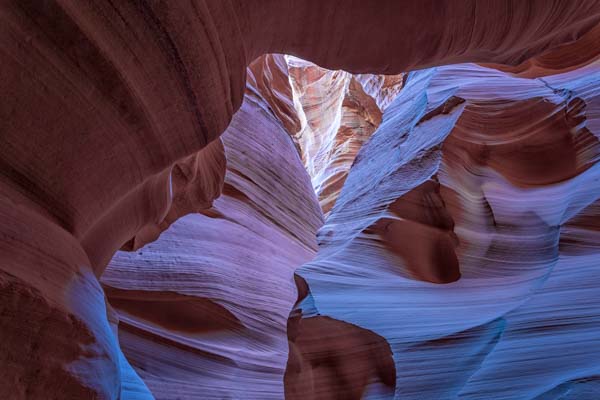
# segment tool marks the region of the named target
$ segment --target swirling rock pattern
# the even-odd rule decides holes
[[[597,255],[598,141],[599,124],[597,41],[600,1],[399,1],[365,2],[199,0],[176,2],[8,1],[0,5],[0,238],[0,361],[5,372],[0,378],[2,397],[18,399],[281,398],[390,397],[425,398],[584,398],[597,391],[597,278],[593,266]],[[341,72],[300,72],[278,54],[251,62],[265,53],[289,54]],[[312,96],[313,74],[329,77],[322,83],[338,96]],[[304,296],[297,297],[292,272],[297,269],[307,286]],[[309,112],[311,100],[324,106],[322,118]],[[400,82],[369,74],[404,74]],[[324,222],[311,180],[328,215]],[[298,322],[291,337],[288,320]],[[356,364],[357,376],[345,365]]]
[[[600,153],[595,108],[599,93],[600,64],[595,63],[582,69],[538,79],[516,78],[505,73],[471,64],[437,68],[409,74],[403,89],[384,115],[380,128],[360,150],[336,204],[319,233],[321,247],[315,259],[297,271],[310,286],[315,311],[369,329],[387,339],[392,349],[397,370],[396,397],[454,399],[578,398],[579,386],[592,385],[599,372],[595,349],[600,321],[594,311],[599,296],[598,273],[591,263],[595,239],[576,240],[586,235],[580,229],[592,229],[594,213],[599,194],[597,161]],[[413,107],[411,126],[401,113]],[[374,155],[389,154],[384,165]]]
[[[243,105],[222,137],[227,158],[227,171],[222,196],[206,210],[180,218],[154,242],[134,252],[118,252],[102,277],[108,300],[119,315],[119,339],[124,352],[157,399],[197,398],[216,399],[231,398],[283,398],[283,377],[287,361],[288,345],[286,330],[287,319],[296,296],[293,275],[295,269],[312,258],[316,250],[316,232],[322,223],[322,215],[308,176],[293,142],[256,86],[249,85]]]
[[[297,58],[287,58],[289,79],[293,89],[292,95],[295,103],[301,124],[298,132],[292,132],[298,143],[304,163],[310,175],[324,213],[328,213],[334,205],[358,151],[369,138],[381,122],[381,116],[390,99],[396,95],[402,86],[402,75],[388,76],[377,76],[353,75],[344,71],[329,71]]]

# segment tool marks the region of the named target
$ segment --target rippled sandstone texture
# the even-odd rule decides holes
[[[397,370],[396,398],[488,399],[547,398],[593,398],[599,386],[592,378],[598,375],[597,348],[598,315],[594,312],[598,302],[597,237],[572,227],[587,218],[590,230],[599,193],[597,162],[600,149],[596,130],[600,66],[596,62],[583,69],[539,79],[523,79],[472,64],[443,67],[410,73],[401,92],[384,114],[382,124],[358,154],[341,193],[319,233],[319,251],[315,259],[297,270],[311,289],[312,305],[318,313],[355,324],[383,336],[390,344]],[[572,241],[573,235],[590,239]]]
[[[7,1],[0,6],[0,89],[4,97],[0,107],[0,361],[5,372],[0,379],[0,392],[7,398],[135,399],[155,398],[281,398],[283,394],[317,398],[388,396],[391,385],[397,398],[594,398],[597,391],[598,327],[597,221],[598,206],[598,25],[600,5],[594,1],[347,2],[223,1],[168,2],[119,2]],[[292,68],[278,57],[245,73],[249,62],[265,53],[288,53],[327,67],[356,73],[403,73],[410,70],[457,63],[480,62],[415,71],[402,78],[396,97],[381,90],[376,77],[348,76],[337,115],[342,121],[324,143],[349,143],[351,150],[319,159],[321,175],[307,176],[302,168],[320,148],[310,149],[298,134],[313,120],[295,90]],[[296,270],[311,289],[296,307],[293,274]],[[373,357],[343,361],[362,342]],[[313,179],[327,217],[313,242],[322,217],[310,183]],[[395,382],[376,368],[389,363],[390,352],[395,366]],[[243,98],[246,76],[260,96]],[[330,345],[322,331],[350,337]],[[299,329],[285,329],[291,308],[293,321],[300,315]],[[344,365],[355,365],[359,375],[344,379]],[[329,122],[321,121],[312,131],[328,132]],[[289,360],[302,367],[290,375]],[[340,178],[335,168],[353,167]],[[137,251],[118,254],[106,269],[118,249]]]

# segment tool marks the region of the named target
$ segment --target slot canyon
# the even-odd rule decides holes
[[[201,400],[205,399],[294,400],[600,400],[600,0],[2,0],[0,12],[0,400]]]

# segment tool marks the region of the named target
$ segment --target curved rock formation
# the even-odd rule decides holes
[[[390,342],[397,370],[396,398],[484,399],[555,398],[545,393],[564,382],[561,394],[566,396],[571,387],[585,384],[581,379],[598,375],[597,352],[588,350],[597,347],[594,334],[600,321],[595,313],[598,274],[592,266],[594,236],[580,229],[590,229],[596,212],[599,150],[596,105],[600,91],[600,64],[595,63],[578,70],[541,79],[523,79],[471,64],[438,68],[409,74],[403,90],[384,114],[380,128],[360,150],[336,204],[319,233],[321,247],[315,259],[298,270],[310,287],[316,312],[372,330]],[[428,282],[450,282],[459,280],[441,287]],[[573,238],[587,236],[586,245]],[[570,296],[559,287],[578,294]],[[412,369],[418,364],[418,378]]]
[[[298,292],[297,300],[288,320],[287,331],[289,342],[288,360],[284,379],[286,399],[311,399],[334,398],[360,399],[369,393],[387,396],[393,393],[396,382],[396,372],[391,350],[385,339],[369,330],[329,317],[314,315],[314,307],[301,306],[302,302],[311,302],[312,298],[309,287],[304,279],[295,274],[294,278]]]
[[[118,252],[102,277],[108,300],[119,315],[119,339],[123,351],[155,397],[160,399],[197,398],[211,399],[234,398],[283,398],[283,380],[288,350],[286,322],[295,298],[293,270],[312,258],[316,250],[315,232],[322,223],[322,216],[307,174],[291,139],[270,106],[275,101],[270,90],[262,97],[260,88],[249,84],[245,102],[222,137],[227,158],[227,171],[222,195],[206,210],[180,218],[154,242],[134,252]],[[276,57],[263,60],[265,66],[277,61]]]
[[[600,1],[440,1],[325,2],[209,0],[174,2],[8,1],[0,5],[0,90],[4,99],[0,106],[0,361],[7,371],[0,379],[0,392],[8,398],[152,398],[186,397],[281,398],[288,346],[286,323],[295,298],[292,274],[297,266],[310,287],[311,312],[303,326],[326,320],[315,331],[329,330],[329,323],[389,342],[396,366],[396,396],[462,396],[466,398],[506,398],[585,393],[599,373],[593,359],[597,281],[593,271],[595,211],[600,107],[597,98],[597,37]],[[409,73],[398,94],[382,77],[356,75],[350,78],[337,114],[351,151],[329,158],[323,169],[353,165],[343,185],[335,170],[325,173],[324,208],[330,212],[320,233],[317,257],[314,235],[321,222],[321,212],[290,136],[304,129],[294,85],[285,86],[293,72],[279,55],[248,64],[265,53],[288,53],[330,68],[358,73],[400,73],[440,65],[469,62],[510,65],[503,70],[467,64]],[[433,382],[440,354],[466,354],[468,358],[452,357],[441,369],[445,380]],[[417,383],[406,365],[416,360],[423,366]],[[419,186],[433,178],[440,182],[440,194]],[[409,229],[420,244],[407,250],[404,238]],[[323,377],[325,397],[341,386]],[[556,350],[554,358],[532,357],[549,346]],[[583,281],[576,295],[555,294]],[[550,326],[558,332],[548,339],[538,330]],[[243,100],[247,75],[254,95]],[[443,246],[435,257],[420,256]],[[362,385],[366,396],[380,396]]]
[[[324,213],[328,213],[334,205],[358,151],[380,124],[382,112],[390,101],[399,91],[402,85],[402,75],[392,76],[375,76],[355,75],[342,71],[328,71],[298,58],[288,58],[288,74],[293,90],[292,94],[301,123],[300,128],[291,132],[297,140],[304,163],[310,175]]]

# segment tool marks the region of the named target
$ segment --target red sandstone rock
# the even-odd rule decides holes
[[[0,379],[0,392],[7,398],[146,398],[150,396],[121,355],[120,342],[134,367],[156,370],[142,375],[151,390],[195,398],[198,387],[184,385],[186,367],[199,371],[224,368],[215,396],[230,392],[231,380],[222,377],[239,370],[239,362],[220,354],[207,358],[205,345],[167,330],[151,332],[138,303],[118,303],[133,316],[120,319],[119,341],[98,278],[120,290],[170,292],[155,302],[182,295],[159,267],[157,282],[148,279],[135,260],[118,280],[103,272],[118,248],[135,249],[153,239],[182,215],[208,208],[220,190],[224,169],[218,138],[242,104],[247,64],[264,53],[288,53],[330,68],[340,68],[357,73],[395,73],[449,63],[472,62],[513,65],[512,73],[526,77],[547,75],[543,81],[508,79],[506,74],[468,65],[438,71],[438,88],[429,89],[427,105],[405,115],[416,126],[409,148],[422,152],[402,160],[396,180],[409,182],[399,189],[379,191],[378,183],[361,192],[349,173],[329,219],[344,226],[322,230],[321,259],[337,265],[334,274],[307,279],[316,300],[324,293],[338,294],[339,284],[348,284],[343,253],[400,198],[439,170],[442,198],[447,189],[455,201],[444,198],[461,242],[458,254],[462,276],[520,276],[509,261],[498,267],[469,262],[495,249],[510,254],[503,239],[511,235],[527,243],[521,256],[543,245],[554,250],[527,264],[549,282],[531,304],[534,310],[544,310],[544,298],[563,285],[586,281],[571,310],[592,304],[597,290],[595,276],[580,275],[578,270],[589,270],[590,260],[578,258],[549,276],[537,266],[557,258],[558,228],[593,204],[595,178],[600,104],[594,82],[585,82],[583,75],[595,73],[598,48],[594,46],[600,12],[598,1],[571,1],[353,2],[342,8],[336,2],[240,1],[207,0],[194,2],[119,2],[9,1],[0,6],[0,93],[0,232],[1,364],[7,371]],[[286,265],[270,298],[277,299],[277,308],[262,299],[266,319],[277,309],[277,322],[268,333],[279,353],[258,367],[249,367],[247,378],[283,394],[281,386],[287,342],[284,327],[292,301],[291,273],[315,251],[312,234],[321,220],[316,203],[306,202],[310,186],[297,178],[300,165],[290,168],[283,162],[296,154],[281,139],[298,125],[290,107],[281,58],[255,72],[273,71],[273,88],[257,78],[255,91],[279,101],[271,106],[248,104],[254,111],[232,129],[247,132],[254,122],[278,138],[242,153],[241,133],[232,134],[230,179],[220,206],[182,219],[179,233],[190,240],[186,220],[211,219],[224,231],[213,230],[211,234],[237,241],[248,252],[248,238],[261,236],[273,263]],[[486,382],[505,379],[497,372],[512,355],[510,342],[474,377],[464,396],[490,396]],[[461,319],[428,336],[427,341],[473,328],[473,319]],[[537,127],[517,138],[510,137],[509,127],[526,119]],[[457,106],[446,93],[462,74],[465,88],[455,93],[467,102]],[[400,354],[389,334],[360,320],[356,325],[387,339],[396,357]],[[590,363],[564,352],[585,376],[598,373]],[[440,152],[441,137],[424,141],[437,128],[449,131],[448,151]],[[564,376],[555,362],[547,381],[576,380],[582,376]],[[354,319],[332,305],[329,312],[348,324]],[[261,159],[277,169],[243,170]],[[229,311],[247,327],[253,313]],[[535,159],[561,161],[546,172]],[[231,354],[253,337],[241,335],[237,347],[221,347]],[[231,293],[225,299],[248,305],[248,299]],[[212,261],[235,252],[225,245]],[[372,159],[358,156],[355,172]],[[375,158],[389,144],[371,146]],[[527,309],[513,315],[514,320],[526,321]],[[189,356],[191,361],[177,369],[172,364]],[[509,305],[485,316],[506,312],[514,304],[505,298]],[[229,214],[248,217],[243,227]],[[185,315],[196,308],[193,301],[180,311]],[[488,77],[485,84],[473,84],[480,74]],[[477,170],[462,179],[461,169]],[[388,93],[375,100],[380,109]],[[389,106],[391,118],[402,110]],[[361,194],[367,196],[355,204],[352,198]],[[223,307],[213,296],[201,296]],[[406,389],[399,379],[397,395]],[[532,357],[522,352],[517,361]],[[341,282],[330,284],[337,273]],[[205,281],[195,276],[192,285]],[[265,329],[263,320],[254,329]]]

